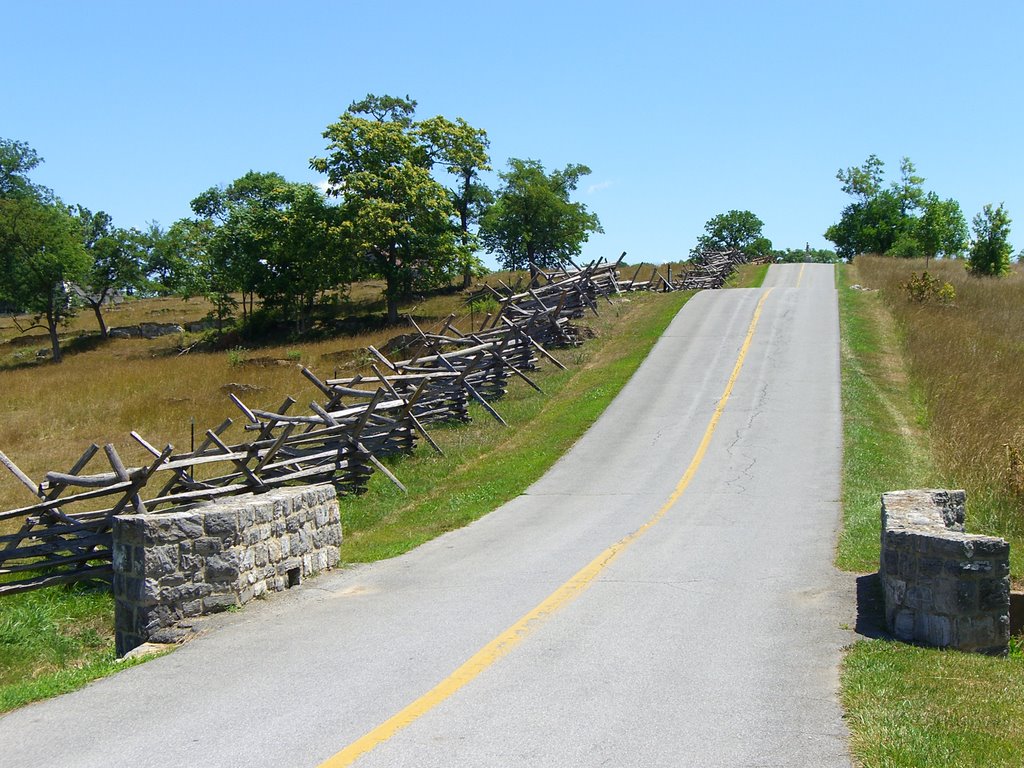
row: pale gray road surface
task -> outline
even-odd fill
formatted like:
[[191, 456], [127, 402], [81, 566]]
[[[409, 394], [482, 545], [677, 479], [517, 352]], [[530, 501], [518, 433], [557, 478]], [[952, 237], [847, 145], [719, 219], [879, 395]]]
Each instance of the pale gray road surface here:
[[[690, 487], [665, 518], [610, 565], [590, 588], [469, 685], [356, 763], [361, 766], [848, 766], [847, 739], [836, 694], [841, 647], [850, 642], [855, 611], [852, 580], [831, 568], [839, 517], [840, 425], [837, 307], [831, 265], [771, 266], [765, 288], [772, 286], [743, 369], [707, 453]], [[525, 494], [467, 528], [447, 534], [400, 558], [320, 577], [281, 597], [254, 603], [174, 653], [91, 685], [81, 691], [0, 717], [0, 766], [312, 766], [326, 759], [425, 693], [609, 546], [648, 521], [667, 499], [689, 464], [733, 367], [763, 289], [702, 292], [684, 308], [623, 392], [584, 438]]]

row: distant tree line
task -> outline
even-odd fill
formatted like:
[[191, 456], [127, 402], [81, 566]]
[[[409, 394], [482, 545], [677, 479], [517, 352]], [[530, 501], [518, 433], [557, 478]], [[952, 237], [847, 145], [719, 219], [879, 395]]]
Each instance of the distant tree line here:
[[326, 193], [318, 185], [292, 182], [278, 173], [252, 171], [228, 184], [209, 188], [190, 201], [193, 214], [164, 228], [154, 222], [144, 230], [117, 228], [108, 214], [67, 204], [28, 177], [42, 160], [27, 143], [0, 138], [0, 307], [31, 314], [48, 329], [55, 362], [61, 359], [57, 326], [79, 307], [90, 306], [105, 337], [103, 306], [114, 294], [204, 296], [213, 303], [219, 324], [237, 315], [247, 323], [258, 311], [300, 334], [310, 328], [318, 304], [327, 293], [344, 292], [354, 280], [382, 279], [387, 320], [397, 322], [401, 300], [460, 280], [465, 288], [483, 269], [479, 252], [495, 253], [503, 268], [554, 267], [578, 255], [591, 234], [603, 231], [596, 215], [570, 197], [590, 168], [575, 163], [549, 173], [539, 161], [511, 158], [496, 190], [487, 189], [479, 174], [491, 170], [487, 133], [459, 118], [434, 117], [416, 120], [414, 99], [371, 95], [354, 103], [323, 132], [326, 153], [310, 160], [310, 167], [326, 175]]
[[710, 251], [740, 250], [749, 259], [765, 259], [775, 262], [809, 262], [832, 263], [838, 260], [837, 252], [827, 249], [811, 249], [808, 243], [804, 248], [775, 249], [771, 241], [763, 235], [764, 224], [760, 218], [749, 210], [731, 210], [725, 213], [714, 216], [704, 225], [704, 233], [698, 237], [697, 243], [691, 250], [691, 258]]
[[930, 259], [939, 257], [961, 258], [967, 255], [967, 267], [976, 275], [999, 275], [1009, 271], [1011, 248], [1008, 240], [1010, 219], [1003, 205], [996, 207], [987, 204], [973, 219], [971, 236], [959, 203], [952, 198], [944, 199], [935, 193], [924, 189], [924, 181], [909, 158], [901, 158], [899, 178], [886, 185], [884, 181], [884, 162], [872, 153], [862, 165], [838, 170], [837, 175], [843, 190], [854, 199], [841, 213], [840, 220], [826, 230], [825, 237], [835, 244], [838, 255], [847, 260], [860, 253], [875, 253], [897, 257]]

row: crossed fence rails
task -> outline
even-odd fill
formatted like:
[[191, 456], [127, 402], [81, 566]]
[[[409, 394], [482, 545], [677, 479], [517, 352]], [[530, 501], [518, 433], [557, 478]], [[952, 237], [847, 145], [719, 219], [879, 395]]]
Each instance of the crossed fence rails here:
[[[127, 468], [112, 443], [101, 448], [109, 469], [86, 473], [101, 449], [92, 443], [66, 472], [48, 471], [42, 482], [35, 482], [1, 451], [0, 461], [36, 499], [31, 505], [0, 512], [0, 521], [20, 520], [17, 530], [0, 536], [0, 596], [73, 581], [112, 578], [111, 531], [114, 515], [174, 511], [193, 504], [295, 484], [332, 483], [340, 494], [362, 494], [375, 470], [405, 491], [401, 481], [380, 461], [383, 456], [411, 452], [420, 438], [441, 453], [426, 426], [447, 421], [468, 422], [470, 401], [476, 402], [499, 423], [506, 423], [493, 404], [506, 393], [510, 377], [520, 378], [539, 393], [542, 388], [528, 376], [543, 360], [565, 369], [545, 346], [576, 346], [582, 341], [572, 321], [589, 312], [598, 315], [598, 302], [611, 294], [638, 289], [636, 279], [620, 281], [617, 270], [625, 254], [616, 262], [596, 262], [569, 270], [546, 271], [535, 268], [536, 283], [523, 291], [504, 284], [486, 290], [500, 308], [471, 333], [460, 332], [450, 315], [437, 332], [426, 332], [412, 321], [418, 335], [409, 359], [393, 360], [371, 346], [371, 373], [322, 380], [304, 366], [301, 372], [318, 390], [324, 400], [311, 402], [306, 413], [292, 412], [296, 399], [289, 397], [274, 411], [250, 408], [235, 393], [229, 396], [243, 417], [246, 439], [230, 444], [223, 437], [234, 422], [230, 417], [206, 432], [198, 448], [178, 454], [170, 443], [159, 449], [134, 430], [130, 436], [153, 458], [147, 465]], [[737, 260], [734, 252], [710, 256], [699, 269], [716, 273]], [[662, 277], [664, 291], [679, 287]], [[645, 287], [655, 290], [653, 278]]]

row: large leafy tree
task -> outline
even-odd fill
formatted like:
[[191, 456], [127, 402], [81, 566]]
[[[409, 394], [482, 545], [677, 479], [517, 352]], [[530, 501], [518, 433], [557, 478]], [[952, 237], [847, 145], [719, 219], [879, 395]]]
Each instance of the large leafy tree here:
[[288, 187], [285, 194], [287, 205], [274, 213], [266, 222], [265, 233], [274, 237], [276, 244], [266, 262], [267, 273], [263, 300], [277, 307], [294, 323], [296, 332], [303, 332], [309, 328], [318, 296], [323, 292], [350, 282], [354, 273], [354, 268], [348, 247], [340, 228], [339, 209], [329, 203], [319, 188], [310, 184], [293, 184]]
[[749, 258], [766, 256], [772, 251], [772, 242], [762, 235], [763, 223], [756, 215], [749, 211], [731, 210], [726, 213], [716, 215], [705, 224], [705, 233], [699, 237], [696, 245], [692, 251], [694, 255], [708, 251], [740, 250]]
[[191, 201], [194, 212], [214, 226], [204, 249], [210, 271], [212, 292], [219, 295], [232, 290], [243, 292], [243, 313], [251, 313], [256, 295], [267, 308], [279, 310], [294, 323], [297, 333], [307, 329], [318, 294], [342, 282], [347, 262], [340, 257], [336, 208], [328, 205], [324, 196], [314, 185], [289, 183], [280, 174], [251, 172], [224, 188], [212, 187]]
[[844, 259], [850, 259], [859, 253], [888, 253], [899, 244], [898, 252], [902, 255], [915, 255], [921, 250], [915, 239], [916, 213], [921, 209], [925, 196], [923, 185], [924, 181], [908, 158], [903, 158], [900, 164], [900, 178], [888, 186], [884, 187], [885, 165], [877, 156], [870, 155], [862, 165], [841, 170], [836, 174], [846, 193], [856, 199], [844, 209], [839, 221], [825, 229], [825, 238], [836, 244], [836, 250]]
[[60, 323], [75, 311], [70, 285], [83, 281], [90, 265], [90, 259], [82, 242], [79, 222], [68, 207], [55, 198], [50, 191], [31, 182], [26, 175], [42, 162], [36, 152], [23, 142], [0, 139], [0, 302], [35, 315], [36, 323], [45, 318], [54, 362], [62, 360], [58, 330]]
[[77, 206], [77, 213], [82, 231], [83, 244], [90, 256], [90, 268], [82, 283], [74, 287], [75, 294], [94, 312], [102, 338], [108, 338], [108, 329], [102, 313], [103, 307], [120, 291], [128, 292], [141, 289], [145, 281], [146, 240], [142, 232], [134, 229], [127, 230], [114, 227], [110, 216], [102, 211], [94, 213], [81, 206]]
[[1009, 272], [1012, 248], [1008, 240], [1011, 220], [1002, 203], [996, 209], [990, 204], [986, 204], [981, 212], [974, 217], [972, 224], [975, 237], [970, 249], [968, 264], [970, 271], [976, 275], [998, 276]]
[[81, 240], [78, 222], [67, 207], [57, 201], [45, 202], [30, 195], [24, 197], [0, 199], [0, 300], [11, 306], [33, 314], [38, 322], [44, 319], [51, 343], [52, 358], [56, 363], [62, 360], [58, 330], [60, 324], [75, 312], [71, 286], [81, 282], [88, 272], [90, 261]]
[[[208, 219], [182, 218], [165, 229], [155, 222], [151, 222], [143, 234], [147, 254], [144, 269], [147, 280], [147, 288], [159, 295], [177, 294], [187, 300], [196, 296], [206, 296], [216, 304], [216, 297], [211, 295], [210, 288], [214, 270], [209, 257], [209, 243], [215, 228], [214, 223]], [[230, 288], [226, 288], [226, 296], [230, 298]], [[229, 303], [233, 306], [235, 301], [231, 299]]]
[[264, 266], [261, 262], [265, 249], [260, 228], [267, 213], [283, 205], [281, 193], [287, 182], [280, 174], [251, 171], [225, 187], [217, 186], [209, 188], [191, 201], [192, 210], [201, 219], [205, 219], [212, 225], [210, 241], [208, 245], [209, 266], [216, 275], [217, 282], [229, 290], [242, 294], [243, 319], [252, 312], [260, 286], [265, 281]]
[[481, 263], [474, 253], [476, 238], [469, 227], [478, 223], [483, 213], [494, 200], [493, 193], [480, 181], [479, 172], [491, 170], [488, 152], [489, 142], [485, 130], [472, 127], [461, 116], [453, 122], [441, 116], [423, 120], [417, 128], [433, 149], [434, 160], [445, 168], [457, 181], [449, 191], [449, 196], [459, 218], [460, 240], [465, 249], [464, 255], [466, 261], [462, 268], [463, 278], [463, 288], [468, 288], [475, 273], [481, 269]]
[[30, 181], [27, 175], [43, 162], [35, 150], [26, 143], [10, 139], [0, 138], [0, 198], [7, 199], [28, 196], [46, 199], [52, 195], [48, 190]]
[[[431, 174], [435, 161], [446, 159], [455, 168], [459, 163], [438, 138], [438, 131], [413, 120], [416, 102], [407, 98], [371, 95], [351, 104], [335, 123], [328, 125], [322, 136], [328, 140], [327, 156], [311, 158], [310, 167], [328, 175], [328, 191], [341, 199], [340, 211], [346, 238], [361, 259], [364, 274], [384, 279], [388, 322], [397, 322], [399, 302], [415, 290], [437, 287], [465, 267], [471, 251], [456, 220], [457, 211], [446, 189]], [[472, 158], [467, 164], [480, 167]]]
[[539, 161], [510, 158], [508, 170], [498, 174], [503, 183], [497, 193], [495, 203], [481, 216], [480, 239], [487, 251], [498, 254], [504, 269], [517, 269], [560, 266], [580, 253], [583, 245], [592, 233], [603, 232], [597, 215], [589, 211], [583, 203], [570, 201], [570, 197], [582, 177], [591, 173], [586, 165], [573, 164], [547, 174]]
[[953, 199], [942, 199], [935, 193], [929, 192], [921, 202], [921, 214], [917, 222], [915, 234], [917, 242], [926, 259], [926, 269], [928, 260], [941, 256], [949, 258], [956, 258], [963, 255], [968, 245], [968, 231], [967, 224], [958, 202]]

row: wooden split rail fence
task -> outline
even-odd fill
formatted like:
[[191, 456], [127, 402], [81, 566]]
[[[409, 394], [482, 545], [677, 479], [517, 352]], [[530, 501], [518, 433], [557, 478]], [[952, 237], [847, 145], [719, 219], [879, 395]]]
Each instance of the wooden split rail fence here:
[[726, 281], [739, 264], [746, 263], [747, 259], [741, 250], [728, 250], [701, 253], [689, 262], [694, 267], [684, 275], [675, 287], [680, 290], [693, 290], [716, 289], [723, 287]]
[[449, 317], [439, 334], [419, 331], [421, 354], [396, 362], [371, 347], [379, 362], [371, 367], [374, 374], [322, 381], [305, 367], [301, 372], [319, 389], [323, 399], [311, 403], [307, 413], [294, 413], [295, 398], [288, 397], [275, 412], [250, 407], [234, 394], [230, 398], [243, 415], [246, 439], [230, 444], [223, 437], [234, 421], [230, 418], [208, 431], [199, 447], [186, 453], [176, 453], [170, 444], [160, 450], [134, 431], [131, 437], [153, 457], [147, 466], [127, 468], [112, 444], [102, 449], [110, 468], [88, 472], [100, 449], [92, 444], [67, 472], [50, 471], [38, 484], [1, 452], [0, 460], [37, 499], [29, 506], [0, 512], [0, 520], [19, 520], [19, 529], [0, 538], [0, 596], [60, 583], [111, 577], [111, 529], [114, 515], [172, 511], [195, 503], [248, 492], [260, 492], [284, 485], [332, 482], [341, 494], [363, 493], [372, 472], [379, 471], [404, 490], [400, 480], [380, 461], [380, 457], [413, 450], [420, 436], [440, 452], [425, 426], [440, 421], [469, 421], [468, 401], [475, 400], [497, 420], [506, 423], [490, 403], [505, 394], [510, 376], [517, 376], [539, 391], [526, 372], [536, 369], [540, 358], [565, 367], [520, 328], [508, 324], [475, 334], [462, 334]]
[[535, 266], [530, 270], [536, 277], [535, 284], [523, 290], [499, 283], [501, 290], [488, 286], [485, 291], [498, 302], [500, 309], [484, 326], [491, 329], [505, 325], [518, 327], [530, 338], [548, 347], [578, 346], [581, 342], [578, 329], [570, 321], [581, 317], [588, 312], [599, 315], [598, 305], [601, 298], [608, 300], [611, 293], [621, 293], [618, 277], [618, 268], [626, 254], [624, 252], [616, 262], [596, 262], [569, 270], [546, 271]]
[[0, 512], [0, 521], [19, 520], [17, 531], [0, 535], [0, 596], [71, 581], [111, 577], [111, 529], [114, 515], [172, 511], [199, 502], [287, 485], [331, 482], [344, 495], [364, 492], [372, 472], [379, 471], [402, 489], [401, 481], [380, 461], [380, 457], [412, 451], [420, 437], [438, 452], [442, 451], [425, 427], [443, 421], [469, 421], [469, 402], [474, 401], [500, 423], [506, 423], [492, 404], [506, 393], [510, 378], [517, 377], [539, 392], [541, 388], [528, 376], [544, 360], [564, 369], [546, 346], [577, 346], [582, 339], [570, 320], [597, 313], [601, 300], [625, 291], [720, 287], [742, 257], [738, 251], [703, 254], [678, 281], [656, 272], [651, 281], [622, 280], [618, 271], [625, 253], [615, 262], [596, 262], [569, 270], [546, 271], [534, 267], [535, 281], [525, 289], [502, 284], [481, 294], [497, 300], [498, 311], [485, 319], [480, 330], [464, 334], [449, 316], [438, 332], [425, 332], [413, 322], [417, 335], [408, 359], [394, 360], [372, 346], [372, 373], [322, 380], [305, 367], [301, 372], [319, 391], [322, 401], [311, 403], [307, 413], [292, 412], [296, 399], [289, 397], [273, 412], [249, 407], [235, 395], [229, 396], [243, 415], [245, 439], [229, 444], [223, 437], [234, 421], [230, 418], [206, 432], [198, 449], [178, 454], [170, 444], [160, 449], [134, 431], [131, 436], [152, 458], [147, 465], [128, 468], [111, 443], [101, 449], [110, 468], [86, 473], [101, 448], [91, 444], [67, 472], [48, 471], [42, 482], [35, 482], [2, 452], [0, 462], [36, 497], [32, 505]]

